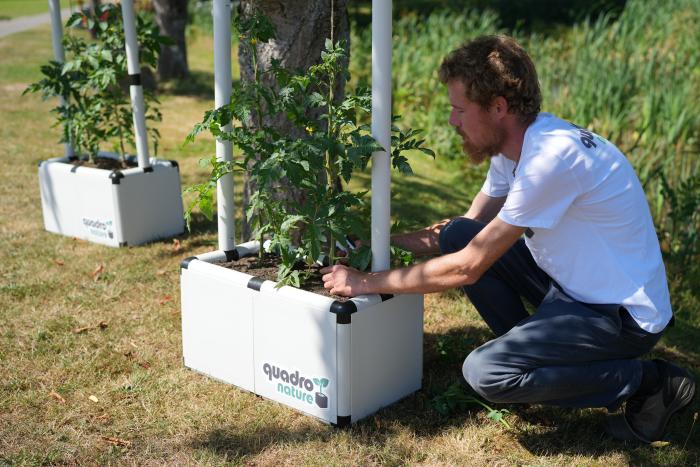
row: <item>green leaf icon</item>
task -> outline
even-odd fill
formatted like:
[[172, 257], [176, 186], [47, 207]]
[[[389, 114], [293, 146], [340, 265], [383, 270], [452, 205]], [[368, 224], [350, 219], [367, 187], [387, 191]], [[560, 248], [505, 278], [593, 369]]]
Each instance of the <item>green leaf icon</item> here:
[[321, 387], [321, 383], [319, 379], [317, 378], [313, 378], [313, 382], [320, 387]]
[[318, 383], [321, 388], [324, 388], [328, 386], [329, 384], [329, 380], [325, 378], [321, 378], [319, 383]]

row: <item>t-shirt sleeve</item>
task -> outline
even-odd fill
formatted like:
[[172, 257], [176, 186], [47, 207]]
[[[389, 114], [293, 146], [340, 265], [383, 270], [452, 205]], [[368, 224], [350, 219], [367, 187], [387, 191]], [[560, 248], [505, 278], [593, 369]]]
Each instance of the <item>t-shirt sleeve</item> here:
[[485, 181], [481, 189], [481, 192], [490, 197], [502, 197], [507, 196], [510, 188], [506, 176], [502, 161], [500, 160], [501, 156], [490, 158], [490, 164]]
[[524, 170], [514, 181], [507, 199], [498, 215], [501, 220], [512, 225], [524, 227], [550, 229], [555, 227], [580, 193], [580, 185], [571, 168], [561, 160], [554, 158], [547, 158], [536, 163], [536, 170]]

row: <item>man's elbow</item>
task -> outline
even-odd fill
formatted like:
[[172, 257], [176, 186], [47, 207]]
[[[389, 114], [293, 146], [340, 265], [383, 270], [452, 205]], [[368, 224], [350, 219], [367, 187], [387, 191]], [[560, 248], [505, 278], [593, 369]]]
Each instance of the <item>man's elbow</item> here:
[[459, 286], [470, 286], [476, 283], [480, 278], [483, 273], [476, 271], [472, 268], [468, 268], [460, 268], [459, 275], [460, 275]]

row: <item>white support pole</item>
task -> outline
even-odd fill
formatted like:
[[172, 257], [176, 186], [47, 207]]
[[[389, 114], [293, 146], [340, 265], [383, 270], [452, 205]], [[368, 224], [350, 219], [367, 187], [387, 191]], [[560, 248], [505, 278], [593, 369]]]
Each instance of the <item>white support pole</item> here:
[[391, 131], [392, 53], [392, 0], [372, 0], [372, 134], [376, 141], [387, 150], [373, 153], [371, 183], [372, 198], [371, 207], [371, 229], [372, 271], [388, 270], [390, 265], [390, 222], [391, 182], [390, 163]]
[[139, 167], [145, 169], [150, 167], [147, 133], [145, 119], [145, 108], [141, 78], [139, 60], [139, 54], [136, 30], [136, 23], [133, 5], [133, 0], [122, 0], [121, 4], [125, 37], [127, 61], [127, 67], [129, 76], [130, 92], [134, 125], [138, 164]]
[[[214, 61], [215, 83], [215, 109], [230, 103], [232, 86], [231, 63], [231, 0], [214, 0], [212, 10], [214, 26]], [[228, 251], [235, 249], [235, 214], [233, 174], [229, 173], [219, 179], [217, 183], [218, 232], [219, 250]], [[230, 141], [216, 140], [216, 156], [219, 161], [233, 161], [232, 145]], [[223, 131], [231, 131], [231, 125], [224, 126]]]
[[[54, 57], [55, 61], [62, 64], [65, 60], [62, 42], [62, 24], [59, 0], [48, 0], [48, 4], [50, 13], [52, 28], [52, 38]], [[75, 154], [71, 143], [70, 141], [65, 143], [64, 154], [65, 157], [71, 157]], [[66, 106], [67, 102], [65, 98], [61, 96], [60, 101], [62, 106]]]

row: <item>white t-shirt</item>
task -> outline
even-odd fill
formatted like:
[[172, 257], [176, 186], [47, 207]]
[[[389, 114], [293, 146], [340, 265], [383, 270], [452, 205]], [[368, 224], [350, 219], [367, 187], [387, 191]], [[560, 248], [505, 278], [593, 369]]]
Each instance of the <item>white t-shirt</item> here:
[[585, 303], [623, 305], [643, 330], [654, 333], [659, 332], [670, 322], [672, 314], [666, 276], [659, 245], [644, 192], [633, 168], [618, 148], [601, 137], [547, 113], [541, 113], [526, 132], [518, 165], [501, 155], [494, 156], [481, 192], [492, 197], [508, 197], [497, 217], [508, 224], [530, 228], [533, 234], [524, 239], [538, 266], [551, 276], [570, 297]]

